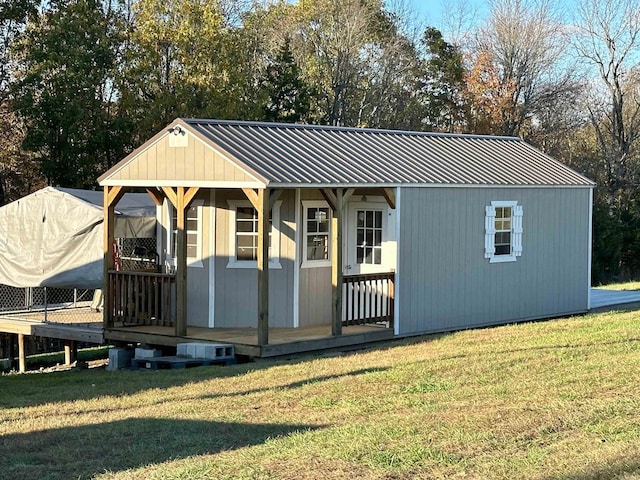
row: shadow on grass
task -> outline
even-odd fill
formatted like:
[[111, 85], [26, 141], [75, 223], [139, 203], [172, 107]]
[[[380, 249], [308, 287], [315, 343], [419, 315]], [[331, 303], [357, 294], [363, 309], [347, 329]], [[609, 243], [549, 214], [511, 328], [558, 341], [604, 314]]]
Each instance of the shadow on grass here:
[[205, 395], [198, 398], [216, 398], [242, 396], [273, 390], [287, 390], [294, 389], [327, 381], [337, 379], [362, 375], [370, 373], [381, 372], [388, 370], [388, 367], [375, 367], [373, 368], [369, 368], [356, 370], [340, 374], [327, 375], [316, 377], [306, 378], [306, 379], [281, 385], [275, 384], [267, 388], [261, 388], [251, 389], [229, 393], [225, 393]]
[[41, 431], [24, 434], [11, 434], [0, 437], [1, 454], [0, 459], [0, 470], [2, 478], [29, 479], [50, 479], [89, 478], [106, 471], [115, 472], [193, 456], [211, 454], [261, 444], [271, 438], [286, 436], [296, 432], [320, 428], [315, 426], [295, 425], [231, 423], [151, 418], [133, 418], [113, 422]]
[[[9, 376], [0, 380], [0, 389], [4, 388], [3, 396], [0, 400], [0, 408], [20, 408], [33, 407], [45, 404], [84, 400], [100, 397], [118, 397], [132, 395], [152, 389], [162, 390], [213, 379], [226, 378], [243, 375], [253, 371], [274, 367], [283, 363], [262, 361], [255, 363], [222, 367], [203, 367], [174, 370], [146, 371], [121, 371], [117, 372], [93, 371], [62, 372], [46, 374], [36, 374]], [[302, 380], [286, 384], [274, 384], [269, 387], [243, 390], [230, 393], [212, 394], [203, 398], [243, 396], [249, 394], [281, 389], [294, 389], [307, 385], [344, 377], [348, 377], [386, 370], [386, 368], [375, 368], [359, 369], [337, 374], [306, 378]], [[302, 358], [285, 364], [303, 363]], [[164, 402], [160, 394], [158, 403]]]

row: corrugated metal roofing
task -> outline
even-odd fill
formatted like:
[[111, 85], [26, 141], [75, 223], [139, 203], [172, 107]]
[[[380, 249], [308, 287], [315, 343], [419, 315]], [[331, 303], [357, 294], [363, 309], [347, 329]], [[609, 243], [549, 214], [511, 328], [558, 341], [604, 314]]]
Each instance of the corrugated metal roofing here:
[[572, 186], [593, 185], [591, 181], [518, 138], [471, 135], [463, 135], [286, 124], [192, 119], [183, 119], [184, 123], [269, 183], [284, 186], [370, 184], [390, 185], [409, 184], [454, 185], [568, 185]]

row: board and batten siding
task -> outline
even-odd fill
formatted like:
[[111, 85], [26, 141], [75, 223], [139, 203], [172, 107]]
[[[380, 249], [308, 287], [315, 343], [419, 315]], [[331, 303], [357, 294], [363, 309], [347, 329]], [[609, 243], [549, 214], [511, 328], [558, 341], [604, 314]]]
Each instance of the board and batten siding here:
[[[211, 255], [210, 246], [211, 232], [209, 227], [213, 213], [213, 209], [209, 190], [203, 190], [194, 198], [194, 202], [201, 202], [201, 249], [199, 262], [188, 258], [187, 265], [187, 322], [188, 326], [207, 327], [209, 320], [209, 303], [210, 289], [209, 282], [210, 264], [209, 260]], [[162, 227], [158, 229], [160, 235], [157, 240], [159, 248], [158, 255], [162, 265], [166, 265], [168, 246], [171, 235], [171, 213], [174, 207], [170, 208], [167, 200], [160, 209], [159, 223]]]
[[[257, 327], [257, 268], [228, 268], [230, 259], [234, 256], [230, 248], [230, 212], [229, 201], [246, 201], [247, 199], [241, 191], [217, 189], [215, 195], [216, 210], [215, 235], [216, 254], [215, 263], [215, 310], [214, 327], [226, 328]], [[280, 198], [280, 264], [282, 268], [269, 268], [269, 327], [293, 327], [293, 284], [295, 261], [295, 191], [285, 189]]]
[[181, 182], [255, 182], [255, 179], [230, 162], [222, 155], [192, 135], [187, 134], [187, 146], [170, 146], [170, 134], [167, 134], [141, 151], [129, 162], [111, 175], [111, 181], [137, 181], [141, 180], [158, 182], [169, 181], [177, 185]]
[[[299, 271], [299, 326], [304, 327], [318, 325], [329, 325], [332, 317], [332, 283], [330, 266], [305, 266], [303, 245], [306, 240], [303, 235], [305, 218], [302, 203], [299, 207], [301, 212], [300, 217], [300, 241], [298, 255], [300, 260]], [[317, 189], [301, 189], [300, 201], [324, 201], [324, 198]]]
[[[589, 268], [590, 188], [536, 188], [403, 188], [401, 194], [399, 243], [398, 248], [398, 284], [396, 301], [399, 305], [399, 334], [445, 331], [556, 316], [586, 311], [588, 307]], [[523, 253], [515, 262], [491, 263], [484, 257], [485, 207], [498, 200], [517, 201], [523, 208]]]

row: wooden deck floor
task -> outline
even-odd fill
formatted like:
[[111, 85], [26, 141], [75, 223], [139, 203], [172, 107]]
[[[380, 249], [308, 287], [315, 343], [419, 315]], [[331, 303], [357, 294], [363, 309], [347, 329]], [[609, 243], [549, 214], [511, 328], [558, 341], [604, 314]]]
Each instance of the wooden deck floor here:
[[257, 340], [257, 330], [253, 328], [212, 328], [188, 327], [186, 337], [173, 337], [173, 328], [148, 326], [128, 327], [108, 329], [105, 333], [105, 337], [112, 341], [132, 341], [151, 344], [173, 346], [180, 342], [199, 341], [223, 343], [232, 343], [235, 347], [236, 353], [253, 357], [266, 357], [282, 355], [354, 345], [385, 340], [393, 338], [393, 330], [379, 326], [353, 326], [343, 327], [343, 335], [335, 337], [331, 336], [331, 325], [294, 328], [270, 328], [269, 333], [269, 344], [265, 346], [259, 346]]
[[69, 309], [51, 310], [46, 312], [42, 311], [0, 313], [0, 332], [29, 335], [99, 344], [102, 344], [104, 340], [102, 324], [102, 313], [93, 311], [87, 307], [80, 309]]
[[175, 337], [173, 328], [148, 326], [114, 328], [104, 332], [102, 321], [102, 313], [84, 309], [65, 309], [48, 311], [46, 317], [43, 311], [7, 313], [0, 313], [0, 332], [38, 336], [100, 344], [111, 341], [134, 342], [159, 345], [174, 346], [181, 342], [196, 341], [234, 344], [236, 353], [256, 357], [266, 357], [361, 344], [389, 339], [393, 338], [393, 330], [380, 326], [355, 326], [343, 327], [343, 336], [332, 337], [330, 325], [296, 328], [273, 328], [269, 330], [269, 345], [259, 346], [257, 340], [257, 328], [214, 328], [188, 327], [187, 337]]

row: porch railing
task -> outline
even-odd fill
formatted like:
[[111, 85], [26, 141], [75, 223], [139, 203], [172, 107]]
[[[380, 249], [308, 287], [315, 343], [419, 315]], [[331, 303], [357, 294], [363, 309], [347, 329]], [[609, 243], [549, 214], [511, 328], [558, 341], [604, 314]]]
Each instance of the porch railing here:
[[108, 310], [109, 318], [107, 322], [108, 326], [127, 326], [146, 325], [175, 327], [175, 275], [147, 272], [121, 271], [109, 271], [109, 280], [113, 297], [105, 300], [105, 306]]
[[394, 315], [394, 290], [395, 272], [384, 273], [349, 275], [343, 275], [343, 318], [342, 322], [343, 326], [354, 325], [359, 325], [388, 322], [389, 327], [393, 327]]

